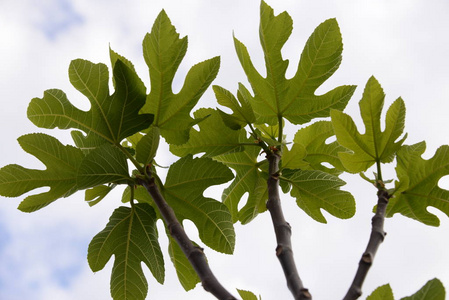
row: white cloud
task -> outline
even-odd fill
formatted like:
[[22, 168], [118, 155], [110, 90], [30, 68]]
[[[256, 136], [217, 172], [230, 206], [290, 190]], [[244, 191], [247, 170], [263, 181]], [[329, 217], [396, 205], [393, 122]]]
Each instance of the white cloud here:
[[[67, 1], [40, 1], [1, 1], [0, 6], [0, 71], [1, 131], [3, 135], [0, 164], [18, 163], [34, 167], [41, 166], [36, 160], [22, 151], [14, 139], [22, 134], [38, 131], [26, 118], [26, 108], [31, 97], [41, 97], [45, 88], [62, 88], [77, 105], [86, 105], [85, 101], [68, 82], [67, 69], [71, 59], [78, 58], [109, 64], [108, 46], [132, 60], [143, 78], [148, 78], [146, 66], [141, 55], [141, 40], [163, 7], [182, 36], [189, 35], [189, 50], [180, 70], [184, 75], [193, 64], [217, 55], [222, 57], [221, 71], [215, 83], [234, 91], [238, 81], [246, 81], [234, 52], [232, 33], [247, 46], [262, 73], [263, 54], [258, 42], [258, 17], [259, 1], [169, 1]], [[290, 59], [290, 71], [294, 71], [306, 40], [316, 26], [327, 18], [336, 17], [341, 27], [345, 47], [342, 65], [322, 90], [341, 84], [356, 84], [360, 86], [347, 109], [353, 114], [358, 114], [358, 102], [367, 79], [374, 74], [385, 88], [387, 105], [402, 94], [407, 106], [407, 128], [410, 143], [427, 139], [431, 156], [438, 145], [448, 143], [447, 128], [448, 68], [449, 64], [447, 35], [449, 6], [444, 0], [424, 4], [418, 1], [387, 1], [356, 0], [331, 4], [327, 1], [287, 1], [271, 3], [277, 13], [287, 9], [294, 21], [294, 31], [284, 50], [285, 56]], [[92, 209], [83, 202], [82, 192], [67, 199], [63, 199], [36, 213], [24, 214], [15, 209], [20, 200], [2, 198], [0, 206], [0, 298], [8, 300], [27, 299], [109, 299], [109, 281], [111, 261], [105, 270], [93, 275], [87, 266], [86, 254], [88, 241], [104, 227], [112, 210], [120, 204], [120, 194], [116, 193]], [[317, 299], [335, 299], [335, 295], [344, 296], [369, 235], [371, 210], [375, 200], [374, 189], [354, 176], [349, 176], [347, 190], [353, 191], [358, 201], [358, 214], [351, 220], [339, 220], [327, 215], [329, 225], [317, 224], [296, 207], [293, 199], [286, 198], [284, 202], [287, 218], [293, 226], [293, 239], [298, 267], [305, 284]], [[377, 286], [390, 282], [397, 298], [411, 294], [428, 280], [437, 276], [449, 287], [449, 258], [446, 251], [449, 222], [442, 212], [436, 212], [442, 221], [441, 228], [430, 228], [399, 216], [386, 221], [387, 238], [381, 246], [364, 288], [365, 297]], [[289, 298], [277, 259], [274, 255], [274, 238], [268, 214], [247, 226], [237, 226], [237, 246], [235, 258], [205, 250], [215, 271], [226, 287], [249, 289], [262, 294], [264, 299]], [[183, 294], [166, 254], [167, 286], [160, 286], [150, 277], [150, 299], [213, 299], [199, 287], [195, 291]], [[200, 103], [206, 106], [215, 106], [213, 95], [209, 91]], [[69, 143], [68, 132], [47, 131]], [[162, 164], [170, 164], [171, 157], [163, 157]]]

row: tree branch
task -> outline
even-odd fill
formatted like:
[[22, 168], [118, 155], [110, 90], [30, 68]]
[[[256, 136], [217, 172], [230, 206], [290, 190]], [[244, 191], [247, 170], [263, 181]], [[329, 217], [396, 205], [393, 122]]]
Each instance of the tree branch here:
[[145, 179], [139, 178], [139, 184], [145, 187], [152, 197], [160, 212], [171, 235], [178, 244], [195, 270], [199, 277], [205, 290], [213, 294], [217, 299], [224, 300], [236, 300], [220, 283], [212, 272], [208, 264], [202, 249], [194, 245], [189, 238], [180, 222], [178, 220], [172, 208], [168, 205], [155, 182], [153, 177], [150, 178], [146, 177]]
[[362, 285], [372, 264], [378, 248], [383, 241], [386, 235], [384, 228], [384, 224], [386, 208], [389, 201], [390, 196], [387, 191], [383, 189], [379, 189], [377, 194], [378, 196], [378, 200], [376, 212], [372, 219], [372, 228], [370, 238], [366, 249], [359, 263], [359, 266], [354, 279], [344, 299], [345, 300], [353, 300], [359, 298], [362, 294]]
[[280, 262], [284, 272], [287, 281], [287, 285], [296, 300], [312, 299], [311, 295], [303, 285], [298, 273], [294, 259], [291, 241], [291, 227], [284, 217], [280, 201], [279, 190], [279, 166], [280, 156], [276, 153], [271, 152], [267, 154], [267, 159], [269, 163], [269, 177], [267, 181], [268, 191], [268, 197], [267, 208], [270, 212], [277, 241], [276, 255]]

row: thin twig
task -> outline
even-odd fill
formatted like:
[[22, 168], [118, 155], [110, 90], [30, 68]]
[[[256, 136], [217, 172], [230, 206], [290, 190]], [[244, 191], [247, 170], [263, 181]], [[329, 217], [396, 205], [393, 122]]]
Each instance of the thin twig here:
[[139, 177], [139, 184], [145, 187], [152, 197], [160, 212], [171, 235], [178, 244], [195, 270], [199, 277], [205, 290], [213, 294], [217, 299], [224, 300], [235, 300], [237, 299], [223, 287], [212, 272], [208, 264], [202, 249], [194, 245], [189, 238], [177, 218], [172, 208], [168, 205], [155, 182], [154, 178], [145, 177], [145, 179]]
[[279, 164], [280, 156], [274, 152], [267, 153], [267, 159], [269, 163], [269, 173], [270, 175], [267, 182], [268, 188], [268, 197], [267, 208], [270, 212], [276, 237], [277, 243], [276, 254], [281, 264], [287, 281], [287, 285], [296, 300], [312, 299], [311, 295], [303, 285], [298, 273], [294, 259], [291, 241], [291, 227], [284, 217], [280, 201], [279, 190]]
[[353, 281], [344, 299], [345, 300], [354, 300], [358, 298], [362, 295], [362, 285], [372, 264], [378, 248], [383, 241], [386, 235], [384, 228], [384, 224], [386, 208], [390, 197], [389, 193], [383, 189], [379, 189], [377, 194], [378, 196], [378, 200], [376, 212], [372, 219], [372, 228], [370, 238], [366, 249], [359, 263], [359, 266]]

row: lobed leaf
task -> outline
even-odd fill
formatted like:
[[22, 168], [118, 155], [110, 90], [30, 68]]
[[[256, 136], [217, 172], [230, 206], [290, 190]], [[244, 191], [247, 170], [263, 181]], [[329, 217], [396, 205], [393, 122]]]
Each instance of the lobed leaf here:
[[234, 38], [235, 47], [240, 61], [254, 92], [254, 96], [247, 95], [259, 123], [267, 123], [273, 125], [277, 123], [282, 116], [294, 124], [304, 124], [315, 118], [329, 116], [330, 110], [335, 109], [343, 110], [355, 90], [355, 86], [341, 86], [322, 95], [316, 95], [316, 90], [339, 68], [343, 46], [339, 28], [335, 19], [329, 19], [318, 26], [307, 42], [301, 57], [296, 74], [291, 80], [285, 77], [288, 64], [288, 60], [284, 60], [280, 51], [292, 32], [292, 21], [290, 16], [285, 12], [275, 16], [272, 8], [262, 1], [260, 12], [261, 17], [259, 35], [264, 54], [267, 74], [265, 79], [254, 67], [247, 49], [238, 39]]
[[35, 98], [30, 102], [28, 109], [28, 117], [37, 127], [67, 129], [71, 128], [78, 129], [84, 132], [87, 136], [83, 136], [80, 132], [74, 133], [74, 138], [77, 143], [87, 148], [97, 146], [102, 143], [107, 142], [118, 145], [123, 139], [150, 126], [154, 116], [147, 114], [138, 114], [145, 102], [146, 92], [141, 81], [134, 71], [129, 68], [118, 58], [114, 65], [113, 76], [116, 87], [114, 94], [110, 96], [108, 85], [109, 77], [107, 67], [103, 64], [94, 64], [85, 60], [78, 59], [71, 62], [69, 69], [69, 75], [72, 85], [89, 99], [91, 106], [90, 111], [84, 111], [77, 108], [70, 103], [65, 93], [55, 89], [45, 91], [43, 99]]
[[351, 218], [355, 213], [355, 204], [353, 196], [348, 192], [340, 190], [340, 187], [346, 183], [344, 181], [333, 175], [317, 170], [287, 170], [282, 170], [282, 175], [279, 179], [286, 181], [291, 184], [292, 188], [291, 192], [291, 196], [296, 198], [298, 206], [302, 209], [315, 220], [326, 224], [326, 220], [320, 210], [324, 209], [334, 216], [343, 219]]
[[148, 285], [141, 266], [141, 261], [145, 263], [152, 273], [156, 280], [160, 283], [164, 282], [165, 271], [162, 253], [158, 241], [158, 236], [156, 226], [156, 214], [150, 205], [146, 204], [136, 204], [130, 208], [126, 207], [119, 207], [112, 214], [106, 227], [94, 237], [89, 245], [88, 252], [88, 259], [89, 265], [94, 272], [102, 270], [113, 254], [115, 259], [111, 277], [111, 295], [114, 300], [134, 299], [139, 300], [145, 299], [148, 291]]
[[[214, 159], [235, 170], [236, 175], [232, 183], [223, 192], [222, 197], [222, 201], [229, 209], [231, 213], [233, 222], [237, 222], [239, 220], [244, 224], [248, 223], [257, 216], [257, 214], [266, 210], [266, 201], [268, 198], [266, 180], [259, 169], [260, 164], [257, 160], [260, 151], [260, 147], [252, 147], [248, 146], [243, 151], [214, 157]], [[238, 206], [241, 199], [245, 193], [248, 193], [248, 200], [245, 206], [239, 212]]]
[[183, 144], [188, 141], [190, 128], [196, 124], [195, 120], [190, 116], [190, 112], [204, 92], [209, 86], [218, 73], [220, 62], [219, 56], [200, 63], [192, 67], [189, 71], [185, 79], [183, 86], [178, 94], [174, 94], [172, 90], [173, 79], [178, 68], [187, 51], [187, 37], [180, 39], [179, 35], [164, 10], [162, 11], [157, 18], [150, 33], [145, 36], [143, 43], [144, 58], [149, 68], [151, 85], [151, 91], [147, 98], [147, 102], [141, 111], [155, 115], [153, 125], [159, 128], [162, 135], [169, 144]]
[[213, 199], [204, 197], [203, 194], [206, 189], [213, 185], [225, 183], [233, 178], [233, 174], [227, 167], [220, 163], [207, 158], [198, 158], [194, 159], [189, 155], [179, 160], [170, 166], [164, 187], [164, 195], [167, 202], [174, 210], [179, 220], [188, 219], [192, 221], [198, 229], [201, 240], [208, 246], [217, 251], [229, 254], [233, 252], [235, 241], [235, 235], [231, 215], [227, 207], [222, 203]]
[[200, 130], [191, 129], [189, 141], [182, 145], [170, 145], [170, 151], [174, 154], [181, 157], [190, 154], [205, 153], [205, 156], [213, 157], [214, 156], [237, 151], [241, 151], [243, 149], [242, 142], [246, 142], [246, 132], [243, 130], [233, 130], [224, 125], [222, 118], [220, 116], [217, 110], [203, 108], [198, 110], [194, 114], [195, 118], [204, 120], [198, 124]]
[[212, 86], [218, 103], [223, 106], [230, 108], [233, 112], [233, 114], [229, 115], [225, 113], [220, 110], [223, 120], [227, 126], [233, 129], [239, 129], [246, 126], [248, 124], [256, 123], [256, 119], [252, 108], [249, 101], [248, 97], [244, 96], [248, 94], [242, 91], [246, 90], [243, 85], [239, 83], [239, 89], [237, 92], [237, 100], [232, 93], [225, 89], [219, 86]]
[[445, 145], [438, 148], [434, 156], [430, 160], [425, 160], [421, 157], [425, 150], [425, 141], [411, 146], [403, 146], [397, 156], [397, 164], [396, 171], [399, 180], [395, 182], [397, 191], [394, 197], [390, 199], [390, 203], [387, 207], [387, 216], [390, 217], [397, 213], [416, 220], [428, 225], [435, 226], [439, 226], [439, 219], [427, 210], [427, 206], [432, 206], [440, 210], [449, 216], [449, 190], [441, 189], [438, 185], [439, 180], [444, 176], [449, 175], [449, 146]]
[[77, 178], [77, 184], [79, 189], [84, 189], [108, 183], [123, 184], [129, 183], [132, 179], [130, 179], [126, 155], [121, 150], [114, 146], [109, 144], [103, 144], [89, 153], [83, 160], [79, 167]]
[[[342, 146], [336, 141], [330, 143], [326, 143], [327, 139], [334, 136], [334, 130], [331, 122], [327, 121], [319, 121], [301, 129], [295, 134], [294, 141], [294, 145], [300, 145], [305, 149], [306, 155], [303, 159], [311, 166], [307, 167], [302, 168], [309, 169], [319, 170], [336, 175], [340, 174], [345, 169], [341, 162], [338, 155], [339, 152], [347, 152], [347, 149]], [[323, 161], [330, 164], [335, 168], [330, 168], [323, 165]], [[299, 168], [297, 167], [292, 168], [290, 169]]]
[[398, 98], [389, 108], [386, 117], [385, 124], [385, 130], [381, 132], [381, 125], [380, 118], [383, 107], [385, 95], [381, 86], [375, 78], [371, 77], [367, 83], [361, 100], [359, 104], [362, 118], [366, 129], [364, 134], [359, 133], [355, 124], [351, 117], [340, 111], [334, 110], [331, 112], [332, 122], [338, 142], [343, 146], [352, 151], [352, 153], [346, 152], [339, 153], [339, 156], [344, 166], [349, 172], [356, 173], [365, 171], [376, 162], [387, 163], [391, 162], [407, 136], [405, 134], [402, 139], [398, 140], [403, 133], [405, 118], [405, 105], [402, 99]]
[[77, 179], [78, 169], [84, 157], [82, 151], [74, 147], [67, 145], [62, 145], [56, 138], [43, 134], [28, 134], [18, 138], [19, 143], [24, 151], [36, 157], [46, 166], [46, 170], [40, 170], [28, 169], [15, 164], [5, 166], [0, 171], [0, 194], [7, 197], [17, 197], [25, 193], [40, 187], [50, 187], [50, 191], [26, 197], [21, 203], [18, 208], [25, 212], [32, 212], [41, 209], [59, 198], [69, 196], [78, 190]]

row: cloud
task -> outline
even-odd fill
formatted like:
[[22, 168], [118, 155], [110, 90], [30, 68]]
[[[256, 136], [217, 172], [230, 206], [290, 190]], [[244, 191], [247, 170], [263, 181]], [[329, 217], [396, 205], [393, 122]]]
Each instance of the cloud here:
[[66, 0], [49, 0], [47, 1], [41, 1], [38, 3], [34, 3], [34, 8], [38, 13], [38, 17], [36, 21], [36, 26], [42, 30], [46, 36], [51, 40], [58, 38], [58, 36], [64, 34], [73, 27], [83, 24], [84, 19], [82, 15], [75, 10], [72, 4], [72, 1]]

